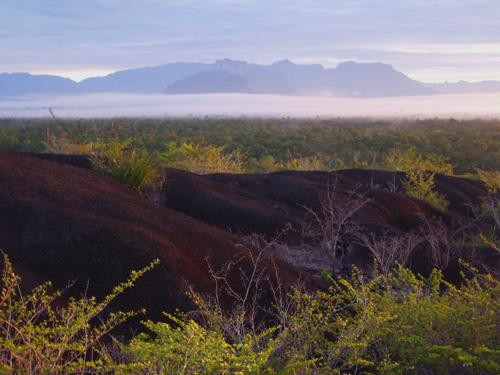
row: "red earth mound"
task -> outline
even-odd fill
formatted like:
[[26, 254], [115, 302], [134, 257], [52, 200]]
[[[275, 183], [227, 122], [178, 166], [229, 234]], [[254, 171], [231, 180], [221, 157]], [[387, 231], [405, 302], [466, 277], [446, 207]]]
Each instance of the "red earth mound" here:
[[[288, 232], [288, 236], [283, 240], [288, 244], [275, 253], [291, 263], [306, 269], [321, 269], [326, 264], [320, 255], [314, 255], [311, 247], [292, 252], [289, 247], [304, 242], [300, 231], [309, 209], [320, 213], [322, 201], [329, 191], [334, 190], [340, 201], [351, 199], [353, 190], [369, 201], [355, 214], [354, 219], [367, 233], [379, 233], [387, 231], [402, 233], [418, 229], [427, 221], [441, 220], [447, 226], [466, 215], [470, 205], [478, 205], [480, 197], [488, 193], [480, 182], [460, 178], [438, 175], [436, 185], [438, 191], [446, 196], [450, 203], [450, 210], [445, 213], [434, 208], [426, 202], [406, 197], [402, 192], [401, 180], [405, 176], [400, 173], [378, 170], [342, 170], [335, 172], [288, 171], [265, 174], [215, 174], [203, 176], [169, 168], [166, 172], [167, 182], [163, 192], [163, 205], [220, 228], [244, 236], [255, 232], [272, 237], [288, 226], [297, 229]], [[425, 246], [413, 254], [412, 267], [416, 272], [427, 273], [434, 267]], [[371, 264], [371, 255], [359, 246], [349, 245], [356, 249], [345, 260], [347, 269], [353, 264], [364, 267]], [[482, 260], [498, 269], [499, 255], [491, 249], [483, 249], [479, 254], [487, 260]], [[458, 274], [457, 264], [451, 262], [449, 271], [450, 279], [456, 279]]]
[[[402, 173], [373, 170], [343, 170], [335, 172], [313, 172], [289, 171], [264, 174], [215, 174], [202, 176], [170, 168], [166, 172], [168, 182], [164, 189], [164, 205], [222, 229], [245, 234], [254, 232], [272, 234], [282, 229], [286, 224], [299, 225], [305, 217], [306, 207], [316, 211], [320, 210], [321, 200], [329, 190], [334, 190], [341, 197], [347, 198], [351, 192], [355, 191], [360, 193], [370, 200], [356, 215], [359, 222], [385, 226], [391, 226], [405, 231], [416, 227], [421, 223], [420, 216], [448, 218], [448, 214], [438, 211], [425, 202], [409, 198], [402, 194], [401, 181]], [[486, 190], [479, 182], [448, 176], [438, 176], [436, 184], [439, 192], [444, 193], [450, 202], [450, 211], [454, 212], [466, 207], [470, 204], [477, 204], [480, 196], [486, 194]]]
[[[446, 213], [437, 210], [425, 202], [408, 198], [401, 193], [402, 174], [375, 170], [344, 170], [330, 173], [289, 171], [266, 174], [216, 174], [203, 176], [172, 169], [166, 169], [167, 182], [159, 197], [160, 207], [145, 196], [91, 170], [88, 159], [76, 156], [0, 152], [0, 246], [10, 257], [29, 285], [49, 279], [62, 284], [76, 279], [75, 293], [87, 287], [95, 295], [102, 296], [134, 270], [140, 269], [157, 257], [162, 262], [117, 302], [120, 308], [135, 309], [146, 307], [151, 318], [158, 318], [162, 311], [176, 308], [187, 309], [192, 307], [185, 293], [188, 282], [198, 291], [207, 292], [214, 290], [206, 259], [216, 270], [242, 254], [245, 235], [256, 233], [271, 237], [288, 225], [295, 229], [288, 232], [276, 263], [281, 282], [288, 285], [300, 279], [312, 288], [319, 287], [315, 279], [302, 272], [323, 269], [324, 259], [310, 252], [311, 246], [302, 248], [300, 230], [308, 209], [319, 211], [323, 197], [333, 189], [340, 199], [347, 200], [353, 190], [370, 200], [356, 214], [354, 220], [368, 233], [384, 232], [405, 233], [422, 225], [422, 217], [431, 220], [438, 218], [446, 225], [467, 212], [468, 205], [477, 204], [486, 189], [478, 182], [455, 177], [437, 176], [437, 189], [450, 200], [450, 210]], [[353, 251], [344, 259], [347, 265], [372, 265], [371, 256], [365, 249], [352, 245]], [[416, 271], [426, 273], [431, 267], [424, 248], [414, 253], [411, 264]], [[484, 251], [481, 256], [494, 269], [498, 269], [499, 253]], [[450, 265], [451, 279], [459, 274], [456, 262]], [[240, 283], [239, 269], [231, 274], [233, 283]], [[271, 264], [266, 260], [262, 267], [270, 268]], [[248, 269], [250, 264], [244, 262], [241, 266]]]
[[[136, 286], [117, 301], [120, 308], [135, 309], [146, 307], [151, 318], [159, 318], [162, 311], [189, 308], [191, 304], [185, 294], [187, 282], [199, 291], [211, 291], [213, 286], [207, 265], [207, 257], [215, 270], [221, 267], [242, 252], [241, 242], [229, 233], [173, 210], [155, 206], [147, 197], [89, 169], [83, 168], [76, 159], [46, 160], [52, 158], [0, 151], [0, 248], [7, 253], [18, 270], [32, 282], [50, 279], [61, 285], [76, 280], [74, 294], [86, 288], [98, 297], [110, 292], [113, 286], [126, 279], [131, 271], [140, 269], [156, 258], [162, 262], [138, 282]], [[315, 283], [296, 269], [276, 259], [280, 280], [287, 285], [300, 279], [313, 287]], [[239, 281], [238, 275], [232, 274], [235, 283]]]

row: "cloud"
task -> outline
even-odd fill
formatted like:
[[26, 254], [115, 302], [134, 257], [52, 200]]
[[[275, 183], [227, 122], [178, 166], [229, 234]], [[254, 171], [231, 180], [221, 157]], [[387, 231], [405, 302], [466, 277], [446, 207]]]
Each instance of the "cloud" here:
[[487, 58], [498, 54], [500, 42], [500, 7], [497, 0], [305, 0], [298, 1], [278, 0], [65, 0], [3, 0], [0, 15], [0, 71], [17, 66], [55, 70], [59, 65], [88, 64], [103, 69], [159, 64], [176, 60], [205, 61], [226, 57], [262, 62], [268, 62], [285, 57], [311, 61], [316, 56], [325, 56], [322, 60], [332, 63], [338, 59], [377, 60], [398, 64], [402, 67], [410, 67], [415, 56], [424, 64], [424, 57], [439, 66], [452, 55], [458, 55], [463, 68], [477, 59], [487, 63]]

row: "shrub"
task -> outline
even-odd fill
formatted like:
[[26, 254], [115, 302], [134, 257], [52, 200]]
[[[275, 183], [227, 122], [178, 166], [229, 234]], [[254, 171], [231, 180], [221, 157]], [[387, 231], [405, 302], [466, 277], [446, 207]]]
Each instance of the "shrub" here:
[[219, 173], [242, 173], [244, 170], [243, 163], [245, 156], [241, 151], [237, 150], [228, 153], [224, 152], [222, 147], [212, 145], [200, 144], [193, 144], [184, 142], [180, 144], [172, 143], [167, 143], [165, 150], [159, 155], [163, 166], [185, 170], [200, 174]]
[[484, 184], [490, 194], [497, 194], [500, 189], [500, 171], [489, 171], [483, 170], [479, 168], [475, 168], [476, 173], [479, 178]]
[[270, 339], [273, 329], [265, 330], [256, 336], [247, 333], [241, 343], [229, 343], [221, 332], [207, 329], [193, 320], [167, 315], [167, 318], [174, 324], [164, 323], [144, 322], [145, 327], [149, 330], [148, 334], [144, 333], [133, 338], [125, 350], [132, 355], [134, 367], [149, 374], [255, 374], [278, 374], [272, 367], [270, 360], [279, 344], [279, 337]]
[[163, 180], [161, 173], [161, 169], [158, 167], [157, 162], [153, 156], [145, 150], [132, 147], [129, 142], [114, 142], [112, 143], [98, 145], [92, 155], [92, 161], [95, 169], [108, 175], [115, 180], [138, 190], [156, 187], [162, 184]]
[[276, 171], [280, 170], [284, 168], [282, 164], [278, 161], [271, 155], [265, 155], [257, 159], [256, 157], [251, 157], [245, 161], [245, 168], [248, 172], [253, 173], [267, 173]]
[[499, 194], [500, 188], [500, 172], [496, 171], [487, 171], [477, 168], [475, 170], [479, 178], [484, 184], [488, 192], [485, 196], [481, 197], [480, 215], [484, 218], [484, 221], [491, 224], [489, 230], [480, 234], [480, 239], [484, 245], [494, 248], [498, 251], [500, 251], [500, 239], [499, 235], [500, 227], [500, 198]]
[[241, 315], [209, 306], [205, 300], [194, 294], [192, 299], [202, 309], [196, 314], [166, 314], [167, 322], [143, 322], [146, 330], [126, 343], [118, 343], [114, 353], [101, 340], [109, 331], [135, 314], [119, 312], [103, 315], [103, 311], [114, 298], [132, 285], [145, 272], [158, 262], [153, 263], [141, 271], [132, 273], [128, 281], [114, 288], [111, 294], [99, 302], [93, 298], [69, 299], [62, 307], [54, 302], [61, 296], [61, 292], [51, 292], [51, 284], [43, 284], [26, 295], [20, 293], [19, 278], [15, 276], [8, 258], [4, 255], [4, 267], [0, 297], [0, 373], [52, 374], [71, 373], [162, 374], [464, 374], [497, 374], [500, 370], [500, 340], [498, 336], [500, 321], [500, 282], [489, 275], [481, 275], [469, 267], [462, 285], [454, 286], [445, 281], [440, 270], [434, 270], [428, 278], [419, 277], [400, 265], [387, 274], [374, 274], [368, 279], [355, 270], [350, 280], [329, 278], [332, 286], [327, 290], [313, 293], [296, 288], [283, 301], [280, 290], [273, 309], [259, 307], [277, 319], [268, 321], [266, 326], [238, 325], [243, 330], [236, 336], [229, 334], [220, 323], [237, 319]]
[[288, 170], [298, 170], [311, 171], [318, 170], [329, 171], [335, 169], [336, 164], [334, 159], [330, 156], [323, 154], [319, 153], [313, 156], [305, 157], [293, 157], [285, 164], [284, 168]]
[[407, 269], [399, 267], [388, 276], [377, 276], [367, 282], [359, 273], [351, 281], [344, 279], [333, 281], [328, 293], [321, 292], [315, 295], [296, 292], [293, 297], [296, 304], [296, 310], [291, 319], [288, 328], [293, 339], [289, 352], [308, 357], [313, 356], [318, 359], [314, 366], [321, 373], [329, 373], [434, 374], [495, 374], [500, 372], [500, 341], [498, 336], [500, 287], [500, 283], [488, 275], [474, 275], [457, 288], [444, 280], [441, 272], [435, 269], [427, 280], [415, 275]]
[[116, 312], [103, 315], [104, 310], [115, 298], [133, 285], [137, 279], [158, 263], [154, 262], [140, 271], [132, 272], [129, 279], [115, 287], [110, 294], [101, 301], [97, 301], [94, 297], [70, 298], [60, 308], [62, 291], [52, 291], [52, 284], [48, 282], [36, 287], [27, 295], [21, 294], [20, 279], [14, 273], [8, 257], [4, 254], [3, 259], [2, 287], [0, 295], [0, 373], [45, 374], [90, 373], [103, 373], [113, 369], [114, 364], [101, 340], [113, 329], [139, 312]]
[[398, 149], [386, 156], [385, 161], [385, 165], [391, 169], [399, 171], [405, 172], [406, 176], [403, 182], [403, 187], [407, 195], [413, 198], [424, 200], [428, 202], [435, 207], [442, 210], [446, 210], [449, 204], [445, 197], [435, 191], [435, 177], [437, 173], [453, 175], [453, 165], [447, 163], [446, 158], [434, 154], [430, 154], [425, 158], [417, 153], [416, 148], [409, 148], [407, 151], [403, 152]]

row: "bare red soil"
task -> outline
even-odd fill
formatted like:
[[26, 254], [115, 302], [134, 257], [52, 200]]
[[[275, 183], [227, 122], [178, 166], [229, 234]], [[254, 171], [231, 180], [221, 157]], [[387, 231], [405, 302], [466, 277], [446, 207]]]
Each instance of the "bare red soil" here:
[[[334, 186], [340, 197], [347, 197], [355, 189], [370, 200], [356, 215], [355, 220], [369, 231], [393, 230], [402, 233], [422, 226], [422, 218], [439, 218], [448, 224], [458, 216], [467, 214], [468, 205], [478, 203], [479, 197], [486, 193], [481, 183], [456, 177], [438, 176], [436, 188], [450, 200], [450, 212], [443, 213], [424, 202], [408, 198], [401, 193], [402, 174], [384, 171], [346, 170], [331, 173], [291, 171], [257, 175], [244, 174], [240, 175], [220, 174], [202, 176], [178, 170], [166, 170], [167, 182], [160, 194], [161, 208], [145, 196], [91, 170], [87, 158], [77, 156], [20, 154], [0, 151], [0, 246], [10, 257], [30, 286], [44, 280], [54, 280], [60, 285], [77, 280], [73, 293], [78, 293], [87, 288], [92, 295], [103, 296], [117, 283], [126, 279], [130, 271], [140, 269], [156, 258], [162, 262], [117, 302], [119, 307], [135, 309], [146, 307], [151, 318], [158, 318], [163, 310], [188, 309], [192, 306], [186, 295], [187, 283], [202, 292], [212, 291], [213, 287], [206, 260], [217, 270], [243, 252], [242, 237], [254, 232], [271, 237], [288, 225], [293, 228], [284, 240], [286, 245], [294, 245], [300, 240], [299, 231], [306, 214], [306, 208], [319, 211], [322, 197]], [[309, 268], [291, 258], [298, 253], [289, 252], [275, 261], [282, 284], [291, 285], [300, 279], [311, 288], [319, 287], [316, 280], [303, 271]], [[415, 253], [411, 266], [419, 272], [427, 273], [431, 266], [423, 250]], [[359, 249], [347, 259], [350, 264], [366, 265], [372, 262], [367, 250]], [[484, 250], [482, 257], [485, 262], [498, 270], [499, 253]], [[305, 261], [321, 263], [314, 255], [305, 253]], [[230, 275], [236, 285], [240, 281], [238, 271]], [[457, 275], [457, 265], [453, 263], [451, 273]], [[262, 266], [271, 270], [271, 264], [266, 260]], [[248, 261], [244, 261], [241, 267], [249, 269]]]
[[[164, 190], [164, 205], [226, 230], [246, 234], [254, 232], [272, 234], [283, 228], [287, 223], [299, 225], [305, 217], [305, 207], [320, 211], [321, 199], [329, 190], [335, 190], [340, 197], [348, 197], [351, 191], [356, 191], [369, 198], [370, 202], [361, 209], [357, 216], [359, 222], [395, 227], [401, 230], [410, 230], [421, 224], [419, 216], [449, 218], [449, 214], [438, 211], [424, 201], [408, 198], [402, 194], [401, 180], [403, 176], [401, 173], [375, 170], [343, 170], [335, 172], [311, 172], [289, 171], [266, 174], [216, 174], [202, 176], [183, 171], [170, 169], [166, 173], [168, 181]], [[437, 188], [450, 202], [450, 212], [456, 213], [465, 211], [468, 204], [478, 204], [480, 196], [487, 193], [481, 182], [440, 175], [437, 179]]]
[[[425, 201], [409, 198], [403, 194], [402, 184], [403, 174], [389, 171], [352, 169], [333, 172], [314, 172], [288, 171], [265, 174], [215, 174], [202, 176], [183, 171], [170, 169], [165, 172], [168, 180], [163, 193], [163, 205], [220, 228], [243, 236], [253, 233], [263, 234], [271, 238], [288, 226], [293, 228], [284, 239], [287, 246], [281, 247], [276, 253], [284, 259], [304, 269], [323, 268], [326, 262], [309, 245], [304, 246], [300, 230], [307, 215], [307, 209], [320, 212], [323, 199], [328, 192], [334, 190], [340, 200], [348, 200], [354, 190], [369, 201], [354, 215], [354, 220], [368, 233], [392, 232], [397, 234], [419, 229], [427, 221], [439, 220], [449, 226], [460, 220], [469, 220], [470, 207], [479, 204], [480, 197], [486, 195], [487, 191], [481, 182], [457, 177], [438, 175], [436, 181], [437, 191], [446, 197], [450, 204], [447, 213], [437, 210]], [[427, 275], [434, 266], [425, 246], [419, 246], [412, 258], [411, 265], [414, 271]], [[372, 264], [371, 253], [359, 246], [352, 246], [353, 250], [345, 260], [347, 269], [354, 265], [364, 268]], [[474, 252], [480, 264], [488, 264], [490, 269], [499, 269], [500, 259], [498, 252], [488, 248], [475, 249], [471, 248], [465, 252]], [[459, 280], [460, 274], [456, 258], [444, 271], [450, 280]], [[301, 250], [291, 251], [291, 246], [297, 248], [299, 243]]]
[[[242, 252], [241, 241], [227, 232], [170, 209], [157, 207], [145, 196], [91, 170], [48, 160], [19, 153], [0, 152], [0, 246], [10, 257], [15, 265], [30, 281], [51, 279], [62, 285], [69, 281], [78, 281], [72, 291], [76, 293], [88, 287], [90, 293], [99, 296], [105, 295], [119, 282], [125, 280], [131, 271], [140, 269], [158, 257], [162, 263], [145, 276], [118, 302], [121, 308], [147, 308], [150, 317], [159, 318], [162, 311], [178, 308], [185, 309], [191, 307], [185, 293], [187, 282], [200, 291], [211, 291], [213, 286], [207, 267], [207, 258], [216, 270]], [[282, 282], [292, 284], [300, 278], [313, 287], [314, 282], [293, 267], [276, 260]], [[237, 274], [233, 281], [238, 282]]]

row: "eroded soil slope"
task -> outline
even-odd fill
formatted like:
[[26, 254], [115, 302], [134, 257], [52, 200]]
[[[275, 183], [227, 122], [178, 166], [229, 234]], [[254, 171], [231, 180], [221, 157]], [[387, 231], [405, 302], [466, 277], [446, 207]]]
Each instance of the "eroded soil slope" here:
[[[171, 209], [157, 207], [145, 196], [89, 169], [71, 158], [56, 158], [57, 162], [26, 154], [0, 152], [0, 248], [6, 252], [28, 283], [35, 284], [40, 281], [50, 279], [62, 285], [70, 281], [77, 281], [72, 292], [77, 293], [87, 287], [90, 293], [101, 296], [109, 292], [114, 285], [126, 279], [130, 272], [141, 268], [156, 258], [162, 262], [119, 301], [121, 308], [147, 308], [151, 318], [159, 318], [162, 311], [190, 307], [185, 291], [188, 283], [200, 291], [211, 291], [213, 286], [207, 267], [207, 258], [215, 270], [245, 251], [240, 240], [229, 233]], [[296, 269], [277, 260], [278, 270], [283, 281], [291, 284], [300, 277], [307, 282], [308, 278]], [[233, 275], [236, 284], [239, 275]]]

